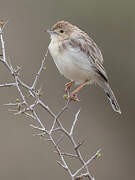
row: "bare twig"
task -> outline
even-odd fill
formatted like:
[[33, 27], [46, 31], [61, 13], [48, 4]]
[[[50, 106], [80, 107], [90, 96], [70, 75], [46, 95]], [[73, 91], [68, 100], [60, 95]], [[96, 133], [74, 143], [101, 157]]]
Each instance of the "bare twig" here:
[[101, 151], [101, 149], [99, 149], [86, 163], [79, 169], [75, 172], [73, 176], [75, 176], [81, 171], [89, 164], [97, 157], [98, 157], [98, 155]]
[[[2, 55], [0, 56], [0, 60], [5, 66], [9, 71], [11, 75], [14, 79], [14, 82], [0, 84], [0, 87], [15, 87], [18, 91], [21, 100], [17, 99], [14, 103], [10, 102], [4, 105], [16, 108], [16, 110], [12, 109], [9, 110], [12, 111], [17, 115], [19, 114], [23, 114], [28, 117], [31, 118], [36, 121], [38, 125], [36, 126], [33, 124], [29, 125], [34, 129], [40, 131], [39, 133], [33, 134], [41, 137], [48, 136], [44, 138], [53, 144], [56, 153], [59, 155], [60, 161], [56, 161], [60, 166], [64, 168], [72, 180], [77, 180], [85, 178], [83, 177], [90, 179], [90, 180], [94, 180], [94, 178], [91, 174], [88, 168], [88, 166], [92, 161], [98, 157], [101, 150], [98, 150], [86, 163], [79, 149], [82, 144], [83, 146], [83, 142], [79, 143], [76, 143], [76, 142], [73, 135], [74, 134], [75, 126], [78, 120], [78, 116], [80, 112], [80, 109], [75, 115], [75, 117], [70, 130], [69, 133], [66, 129], [62, 124], [60, 120], [60, 119], [66, 110], [68, 110], [71, 103], [71, 99], [67, 100], [65, 104], [57, 114], [52, 111], [50, 107], [43, 102], [40, 98], [40, 92], [35, 90], [36, 88], [37, 82], [42, 70], [44, 69], [44, 66], [47, 54], [48, 54], [48, 49], [43, 59], [40, 67], [39, 70], [35, 76], [32, 86], [30, 86], [26, 84], [20, 79], [19, 74], [21, 67], [17, 66], [17, 70], [16, 68], [15, 70], [11, 64], [11, 61], [7, 60], [5, 47], [5, 43], [3, 37], [3, 27], [5, 27], [4, 23], [0, 21], [0, 39], [2, 50]], [[44, 121], [40, 119], [38, 114], [36, 112], [36, 106], [40, 106], [41, 107], [51, 116], [52, 120], [51, 122], [50, 120], [51, 127], [48, 131], [47, 128], [44, 124], [45, 124], [45, 118]], [[62, 152], [60, 144], [61, 140], [66, 136], [72, 144], [71, 148], [76, 152], [72, 154], [68, 152]], [[78, 159], [81, 163], [82, 165], [80, 169], [74, 170], [74, 173], [72, 172], [65, 159], [65, 155], [66, 156], [70, 158]], [[24, 87], [28, 92], [34, 99], [34, 103], [32, 104], [29, 103], [23, 90]], [[55, 135], [58, 131], [62, 133], [62, 134], [59, 139], [56, 140]], [[81, 171], [84, 170], [87, 172], [80, 175]], [[68, 96], [69, 94], [71, 92], [68, 92]]]
[[15, 88], [16, 84], [17, 83], [3, 83], [5, 84], [0, 84], [0, 87], [13, 87], [14, 86]]
[[78, 116], [80, 112], [80, 109], [75, 115], [75, 120], [74, 118], [73, 124], [70, 131], [70, 137], [73, 133], [73, 131], [76, 123], [78, 119]]
[[[65, 153], [61, 153], [62, 155], [67, 156], [74, 158], [77, 158], [78, 160], [78, 156], [75, 154], [68, 153], [64, 152]], [[58, 153], [55, 151], [54, 151], [54, 152]]]
[[41, 72], [43, 69], [46, 58], [48, 54], [48, 50], [47, 50], [42, 62], [39, 70], [37, 74], [36, 75], [35, 79], [32, 85], [31, 89], [35, 89], [38, 78], [39, 77]]

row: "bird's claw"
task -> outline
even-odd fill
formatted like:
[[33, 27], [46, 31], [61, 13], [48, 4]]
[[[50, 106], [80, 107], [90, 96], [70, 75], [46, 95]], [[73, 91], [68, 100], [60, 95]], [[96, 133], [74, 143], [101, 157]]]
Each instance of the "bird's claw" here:
[[77, 96], [77, 94], [72, 94], [72, 92], [68, 98], [71, 100], [76, 101], [78, 101], [76, 102], [80, 101]]
[[70, 93], [70, 89], [73, 83], [73, 81], [71, 81], [65, 84], [65, 92], [67, 95], [69, 91]]
[[79, 102], [80, 101], [77, 96], [77, 94], [72, 94], [72, 92], [69, 96], [66, 94], [63, 95], [63, 98], [67, 100], [71, 100]]
[[70, 87], [65, 85], [65, 90], [64, 90], [66, 94], [70, 91]]

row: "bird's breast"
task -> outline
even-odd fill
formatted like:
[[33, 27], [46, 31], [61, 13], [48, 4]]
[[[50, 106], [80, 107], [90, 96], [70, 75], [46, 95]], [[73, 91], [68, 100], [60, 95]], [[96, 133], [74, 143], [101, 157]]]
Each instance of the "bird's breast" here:
[[75, 52], [72, 48], [71, 50], [70, 47], [66, 47], [56, 41], [51, 41], [50, 45], [49, 46], [49, 50], [52, 57], [57, 67], [61, 74], [65, 76], [68, 79], [73, 80], [79, 82], [81, 82], [87, 79], [89, 79], [90, 73], [91, 70], [89, 61], [84, 55], [79, 52]]

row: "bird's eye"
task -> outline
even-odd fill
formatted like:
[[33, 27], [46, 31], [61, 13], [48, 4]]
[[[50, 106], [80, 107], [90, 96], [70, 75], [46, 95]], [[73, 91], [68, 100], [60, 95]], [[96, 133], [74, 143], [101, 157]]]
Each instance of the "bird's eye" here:
[[60, 33], [64, 33], [64, 30], [60, 30]]

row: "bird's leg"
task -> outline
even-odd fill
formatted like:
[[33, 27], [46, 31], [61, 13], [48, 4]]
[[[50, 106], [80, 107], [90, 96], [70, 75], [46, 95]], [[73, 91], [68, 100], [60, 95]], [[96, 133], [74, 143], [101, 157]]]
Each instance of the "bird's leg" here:
[[70, 90], [70, 89], [74, 82], [75, 81], [71, 81], [65, 84], [65, 92], [66, 94], [71, 91]]
[[76, 101], [80, 101], [79, 100], [77, 96], [77, 94], [80, 90], [82, 88], [87, 84], [88, 80], [85, 81], [71, 93], [69, 98], [72, 100]]

